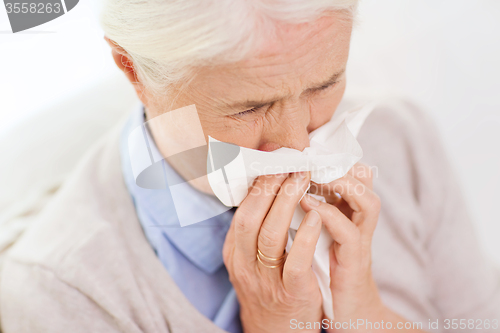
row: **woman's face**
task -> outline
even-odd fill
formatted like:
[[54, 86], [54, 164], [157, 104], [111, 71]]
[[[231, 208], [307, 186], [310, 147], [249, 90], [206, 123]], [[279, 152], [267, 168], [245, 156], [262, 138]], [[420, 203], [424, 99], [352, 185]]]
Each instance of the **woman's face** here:
[[[302, 150], [309, 145], [308, 133], [324, 124], [331, 118], [342, 98], [346, 86], [345, 71], [348, 55], [352, 23], [348, 20], [339, 20], [339, 12], [332, 16], [325, 16], [313, 23], [296, 25], [284, 26], [275, 40], [270, 40], [252, 57], [247, 60], [227, 65], [201, 69], [192, 82], [182, 90], [177, 91], [162, 104], [156, 105], [146, 105], [148, 120], [166, 112], [189, 105], [195, 104], [205, 137], [209, 135], [219, 140], [254, 149], [269, 151], [284, 147]], [[157, 127], [152, 129], [153, 135], [161, 152], [168, 157], [168, 147], [162, 145]], [[183, 173], [182, 167], [174, 166], [179, 173]]]

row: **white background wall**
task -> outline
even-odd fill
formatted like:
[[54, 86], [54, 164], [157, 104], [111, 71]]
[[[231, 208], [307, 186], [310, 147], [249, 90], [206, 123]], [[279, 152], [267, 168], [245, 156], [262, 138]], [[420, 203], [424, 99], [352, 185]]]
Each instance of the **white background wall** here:
[[459, 174], [462, 187], [466, 193], [467, 203], [484, 248], [500, 262], [500, 216], [497, 209], [500, 205], [500, 0], [362, 0], [358, 27], [353, 35], [348, 74], [348, 91], [388, 91], [408, 96], [424, 106], [438, 123], [453, 162]]
[[[359, 91], [374, 93], [391, 92], [408, 96], [422, 105], [435, 119], [441, 130], [450, 155], [460, 176], [460, 181], [468, 200], [468, 205], [484, 250], [500, 263], [500, 220], [497, 209], [500, 205], [500, 97], [500, 0], [362, 0], [358, 25], [353, 35], [348, 75], [348, 94]], [[11, 33], [4, 7], [0, 6], [0, 133], [40, 110], [56, 103], [63, 97], [67, 97], [117, 71], [94, 15], [94, 6], [91, 0], [82, 0], [73, 10], [53, 22], [16, 34]]]

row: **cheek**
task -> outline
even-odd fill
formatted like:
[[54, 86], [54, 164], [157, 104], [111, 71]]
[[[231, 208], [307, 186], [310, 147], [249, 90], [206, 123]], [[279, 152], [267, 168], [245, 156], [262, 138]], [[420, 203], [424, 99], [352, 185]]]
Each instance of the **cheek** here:
[[262, 119], [260, 118], [254, 121], [242, 122], [238, 122], [225, 117], [215, 117], [211, 119], [200, 119], [208, 143], [208, 135], [220, 141], [228, 142], [236, 145], [253, 149], [257, 149], [261, 140], [263, 126], [262, 125]]

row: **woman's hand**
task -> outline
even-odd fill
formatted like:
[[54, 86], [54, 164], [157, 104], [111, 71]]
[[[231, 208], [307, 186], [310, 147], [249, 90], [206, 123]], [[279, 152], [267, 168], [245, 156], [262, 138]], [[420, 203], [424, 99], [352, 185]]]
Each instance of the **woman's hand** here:
[[[236, 211], [225, 241], [223, 252], [224, 262], [228, 270], [230, 279], [236, 291], [240, 305], [240, 316], [245, 333], [256, 333], [298, 331], [292, 328], [293, 319], [297, 322], [320, 322], [322, 318], [322, 298], [316, 277], [311, 268], [315, 248], [321, 229], [321, 217], [310, 209], [298, 230], [289, 253], [285, 258], [274, 260], [265, 258], [281, 258], [285, 252], [289, 228], [294, 211], [310, 182], [309, 172], [301, 172], [288, 175], [262, 176], [257, 179], [248, 195]], [[302, 332], [320, 332], [319, 326], [314, 330], [298, 330]], [[261, 256], [262, 263], [257, 258], [258, 248], [265, 257]]]
[[[406, 320], [386, 307], [381, 300], [371, 272], [371, 245], [373, 233], [377, 223], [381, 205], [380, 199], [372, 190], [372, 173], [368, 166], [358, 163], [351, 169], [347, 175], [328, 184], [312, 184], [310, 192], [324, 196], [327, 203], [320, 202], [307, 194], [301, 202], [302, 208], [307, 212], [314, 210], [320, 214], [322, 221], [334, 240], [330, 250], [330, 266], [331, 288], [335, 318], [333, 324], [330, 320], [328, 332], [372, 332], [368, 325], [352, 328], [350, 322], [359, 323], [358, 319], [365, 322], [378, 323], [380, 327], [379, 332], [393, 332], [401, 329], [407, 332], [424, 332], [417, 329], [405, 329]], [[341, 198], [337, 197], [336, 193], [340, 194]]]
[[[335, 320], [343, 322], [351, 320], [374, 318], [384, 311], [384, 307], [380, 299], [377, 288], [371, 273], [371, 246], [372, 238], [377, 222], [381, 204], [379, 198], [372, 190], [372, 174], [369, 167], [361, 164], [356, 164], [346, 176], [327, 184], [313, 184], [309, 192], [326, 197], [327, 203], [320, 202], [307, 194], [301, 202], [302, 209], [307, 212], [314, 210], [319, 213], [326, 228], [334, 240], [330, 250], [330, 261], [331, 287]], [[335, 193], [341, 194], [340, 200]]]

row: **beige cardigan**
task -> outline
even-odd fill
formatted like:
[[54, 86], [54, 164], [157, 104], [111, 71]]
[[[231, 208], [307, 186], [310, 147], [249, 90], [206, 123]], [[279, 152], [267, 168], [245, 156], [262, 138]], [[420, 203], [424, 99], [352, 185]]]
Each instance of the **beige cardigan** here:
[[[223, 332], [194, 308], [177, 287], [147, 242], [136, 215], [132, 201], [124, 183], [119, 156], [119, 133], [124, 123], [120, 123], [87, 153], [71, 176], [33, 224], [9, 252], [5, 260], [0, 281], [0, 314], [2, 329], [4, 333], [45, 332], [148, 332]], [[429, 320], [439, 319], [442, 333], [444, 319], [500, 319], [500, 274], [494, 265], [481, 255], [457, 182], [447, 160], [435, 128], [425, 114], [409, 103], [394, 100], [380, 104], [366, 122], [360, 133], [359, 140], [364, 151], [363, 163], [376, 167], [374, 186], [382, 201], [382, 210], [373, 241], [373, 273], [385, 304], [409, 320], [422, 322], [426, 331]]]

